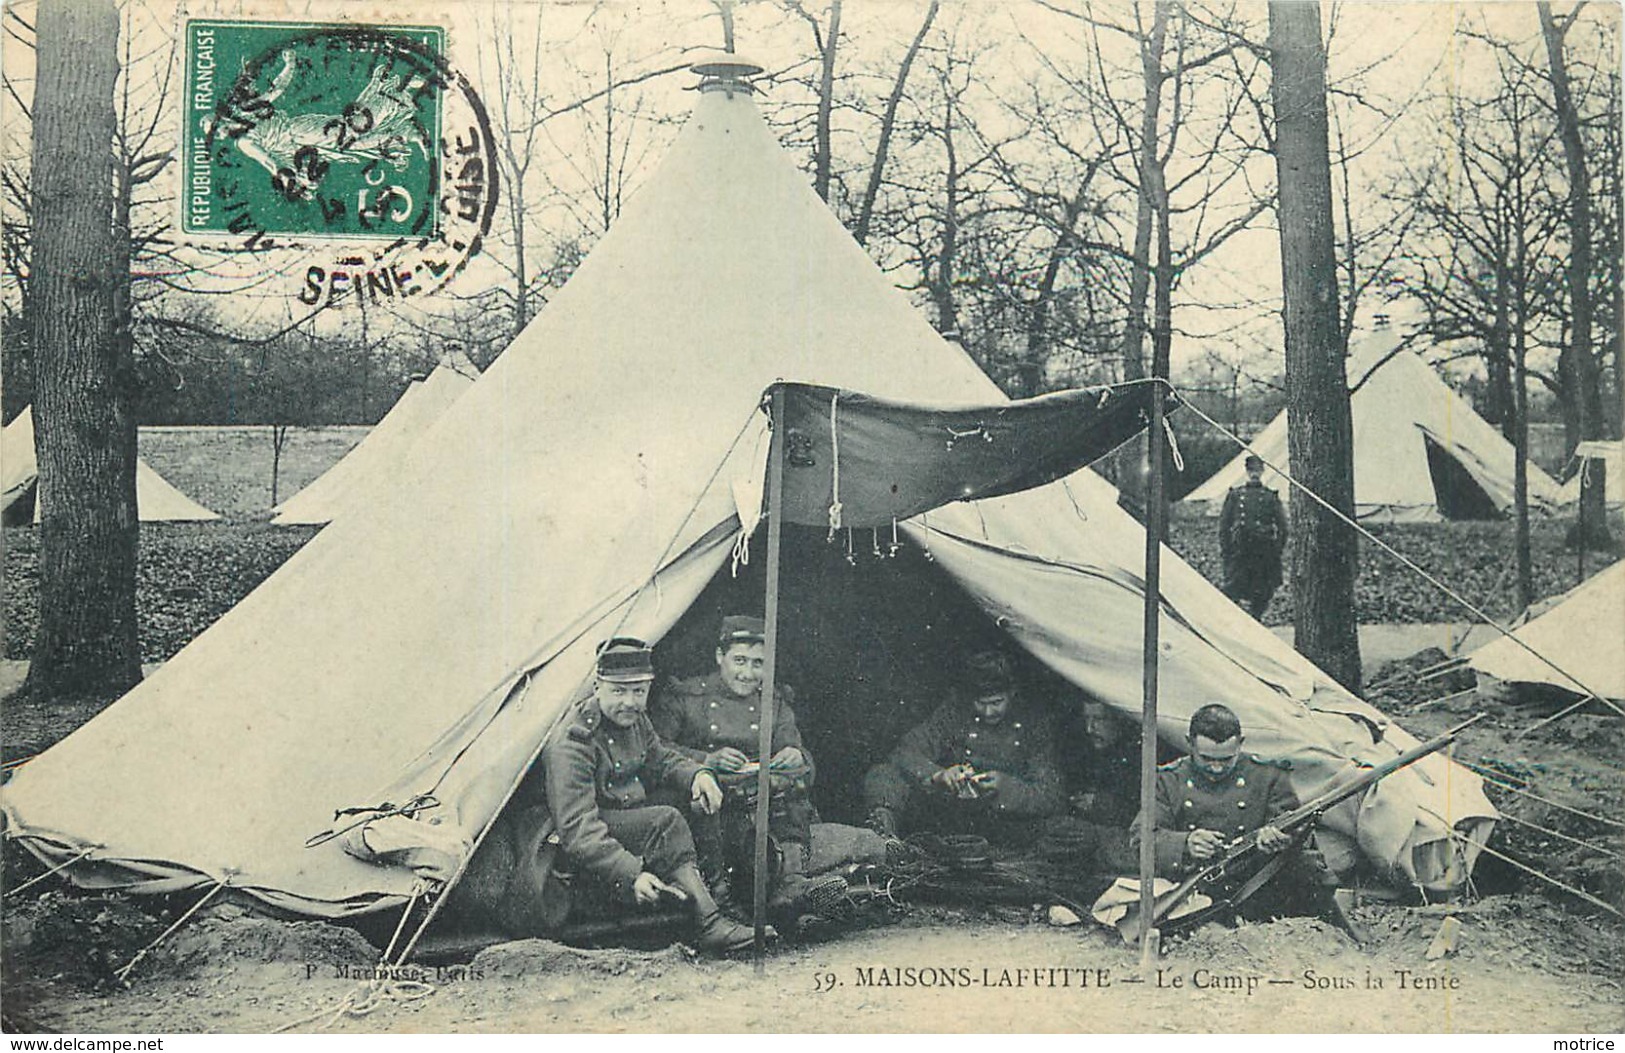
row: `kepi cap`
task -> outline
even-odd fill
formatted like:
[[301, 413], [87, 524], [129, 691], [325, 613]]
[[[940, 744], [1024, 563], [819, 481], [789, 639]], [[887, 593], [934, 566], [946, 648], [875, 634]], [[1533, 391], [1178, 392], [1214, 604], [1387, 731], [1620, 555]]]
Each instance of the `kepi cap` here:
[[652, 662], [652, 651], [644, 641], [630, 637], [615, 637], [600, 645], [596, 665], [596, 674], [599, 679], [609, 682], [631, 682], [652, 681], [655, 677]]
[[1244, 461], [1244, 467], [1249, 470], [1256, 469], [1261, 469], [1265, 466], [1263, 460], [1255, 454], [1248, 454]]
[[988, 650], [974, 653], [966, 660], [966, 685], [975, 696], [1006, 690], [1014, 684], [1012, 665], [1008, 656], [998, 651]]
[[718, 646], [725, 650], [732, 645], [740, 643], [763, 643], [765, 639], [765, 621], [761, 618], [742, 615], [732, 615], [723, 618], [718, 635]]

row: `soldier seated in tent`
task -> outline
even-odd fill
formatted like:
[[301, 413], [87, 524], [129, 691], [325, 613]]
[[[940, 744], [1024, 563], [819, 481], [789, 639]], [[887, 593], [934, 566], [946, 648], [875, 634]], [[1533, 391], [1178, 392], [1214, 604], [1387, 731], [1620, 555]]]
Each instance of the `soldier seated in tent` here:
[[1127, 834], [1128, 824], [1137, 812], [1140, 764], [1138, 729], [1126, 718], [1095, 698], [1086, 698], [1082, 705], [1074, 729], [1085, 748], [1064, 751], [1064, 772], [1071, 791], [1068, 798], [1074, 824], [1091, 838], [1093, 854], [1102, 869], [1118, 873], [1136, 865]]
[[[1298, 914], [1320, 914], [1354, 932], [1333, 896], [1336, 880], [1317, 851], [1271, 824], [1300, 804], [1289, 782], [1290, 763], [1242, 753], [1243, 731], [1237, 715], [1223, 704], [1211, 703], [1194, 712], [1188, 728], [1189, 755], [1159, 767], [1155, 780], [1154, 845], [1155, 873], [1178, 882], [1217, 859], [1234, 841], [1256, 831], [1259, 850], [1268, 855], [1290, 850], [1276, 873], [1239, 907], [1240, 915], [1255, 920]], [[1129, 838], [1136, 853], [1140, 842], [1140, 820], [1136, 817]]]
[[[692, 823], [704, 873], [723, 900], [725, 887], [741, 902], [749, 898], [754, 850], [754, 816], [759, 782], [758, 765], [751, 759], [758, 754], [765, 629], [761, 618], [737, 615], [722, 620], [715, 652], [716, 672], [667, 683], [651, 706], [651, 720], [660, 734], [683, 753], [715, 773], [724, 791], [724, 805], [716, 817], [696, 817]], [[884, 842], [870, 831], [821, 823], [809, 796], [817, 768], [812, 755], [802, 741], [793, 706], [794, 695], [788, 684], [775, 684], [769, 779], [770, 868], [770, 909], [787, 917], [824, 912], [846, 900], [846, 881], [839, 876], [808, 877], [848, 862], [877, 862], [884, 859]]]
[[678, 808], [647, 803], [650, 788], [676, 788], [686, 796], [695, 812], [713, 815], [722, 805], [723, 792], [711, 772], [661, 739], [645, 713], [653, 672], [650, 649], [640, 640], [616, 637], [601, 647], [592, 695], [581, 704], [563, 731], [547, 743], [541, 755], [547, 800], [565, 866], [606, 886], [611, 897], [626, 905], [655, 906], [663, 897], [686, 905], [692, 916], [700, 948], [717, 953], [741, 949], [752, 944], [753, 930], [724, 917], [700, 873], [691, 829]]
[[1008, 656], [985, 651], [970, 657], [961, 688], [923, 723], [905, 734], [889, 758], [869, 770], [865, 778], [864, 793], [872, 827], [888, 838], [918, 832], [979, 835], [996, 844], [1039, 848], [1051, 835], [1083, 854], [1094, 851], [1085, 834], [1068, 816], [1069, 805], [1058, 763], [1055, 735], [1048, 715], [1019, 692]]

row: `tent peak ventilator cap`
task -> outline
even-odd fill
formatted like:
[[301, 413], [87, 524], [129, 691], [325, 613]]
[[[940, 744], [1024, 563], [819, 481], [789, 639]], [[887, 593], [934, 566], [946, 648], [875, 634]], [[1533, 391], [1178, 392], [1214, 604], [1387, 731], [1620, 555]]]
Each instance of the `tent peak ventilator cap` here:
[[752, 94], [757, 90], [749, 80], [765, 72], [765, 67], [734, 52], [720, 51], [711, 51], [704, 54], [690, 65], [691, 71], [702, 78], [697, 87], [701, 92], [724, 91], [732, 95], [736, 90]]

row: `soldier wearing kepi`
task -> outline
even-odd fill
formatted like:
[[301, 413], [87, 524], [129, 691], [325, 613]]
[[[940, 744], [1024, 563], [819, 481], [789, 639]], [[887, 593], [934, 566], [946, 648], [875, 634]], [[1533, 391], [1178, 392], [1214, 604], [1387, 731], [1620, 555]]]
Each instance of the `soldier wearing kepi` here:
[[[1228, 707], [1214, 702], [1196, 710], [1188, 727], [1189, 755], [1159, 767], [1155, 779], [1154, 845], [1155, 869], [1158, 876], [1178, 881], [1218, 858], [1231, 844], [1256, 830], [1259, 850], [1267, 855], [1294, 848], [1294, 839], [1271, 823], [1300, 804], [1289, 782], [1290, 764], [1241, 752], [1244, 739], [1239, 719]], [[1346, 926], [1346, 921], [1331, 898], [1335, 881], [1315, 852], [1296, 849], [1272, 880], [1242, 905], [1242, 915], [1257, 918], [1303, 913], [1321, 913]], [[1136, 818], [1129, 840], [1137, 852], [1140, 841], [1140, 820]]]
[[[760, 748], [763, 673], [765, 661], [765, 624], [762, 618], [734, 614], [722, 620], [714, 656], [716, 671], [701, 676], [673, 681], [661, 690], [651, 709], [651, 719], [661, 735], [683, 753], [716, 773], [724, 791], [724, 805], [715, 820], [696, 820], [695, 829], [702, 865], [715, 884], [748, 875], [754, 859], [754, 815], [758, 785], [757, 755]], [[809, 878], [817, 815], [808, 795], [816, 774], [813, 756], [803, 743], [794, 709], [794, 694], [788, 684], [775, 684], [769, 765], [769, 834], [778, 852], [779, 873], [770, 875], [770, 908], [790, 913], [819, 913], [845, 900], [847, 882], [838, 877]], [[744, 886], [731, 889], [736, 896], [749, 894]]]
[[1279, 496], [1262, 483], [1263, 460], [1249, 453], [1245, 461], [1248, 482], [1228, 490], [1220, 517], [1219, 529], [1226, 595], [1245, 608], [1256, 618], [1261, 618], [1282, 579], [1282, 555], [1287, 537], [1287, 521]]
[[905, 734], [889, 758], [869, 770], [863, 787], [872, 827], [889, 838], [918, 829], [982, 835], [992, 841], [1008, 842], [1029, 839], [1044, 821], [1066, 815], [1068, 804], [1059, 770], [1050, 720], [1019, 695], [1008, 658], [994, 651], [971, 656], [962, 689], [923, 723]]
[[664, 895], [689, 904], [700, 948], [716, 953], [750, 947], [754, 931], [723, 916], [698, 869], [693, 838], [682, 813], [670, 806], [647, 804], [648, 789], [661, 786], [675, 787], [689, 798], [696, 813], [713, 814], [722, 806], [722, 791], [712, 773], [662, 740], [644, 713], [653, 676], [651, 651], [642, 641], [622, 636], [600, 646], [592, 695], [583, 701], [562, 734], [555, 735], [542, 751], [546, 795], [567, 864], [601, 882], [622, 902], [648, 906]]

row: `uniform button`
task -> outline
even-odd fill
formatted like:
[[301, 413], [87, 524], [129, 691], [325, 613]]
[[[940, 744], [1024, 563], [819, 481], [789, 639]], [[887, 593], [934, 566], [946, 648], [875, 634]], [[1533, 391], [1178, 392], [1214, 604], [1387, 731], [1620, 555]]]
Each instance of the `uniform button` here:
[[1246, 781], [1244, 777], [1238, 776], [1235, 784], [1239, 787], [1243, 787], [1246, 785]]
[[1190, 831], [1195, 831], [1196, 827], [1195, 823], [1190, 823], [1187, 828]]
[[1014, 728], [1018, 730], [1022, 728], [1022, 724], [1018, 722], [1012, 724]]
[[1245, 809], [1247, 801], [1242, 800], [1237, 802], [1238, 809]]
[[1184, 801], [1184, 808], [1193, 808], [1194, 806], [1193, 802], [1188, 799]]
[[978, 733], [974, 732], [970, 732], [968, 736], [970, 738], [976, 738]]
[[1186, 783], [1187, 788], [1194, 788], [1194, 782], [1187, 778]]
[[718, 703], [714, 702], [710, 702], [710, 708], [717, 708]]
[[1020, 740], [1014, 740], [1013, 745], [1014, 746], [1019, 747], [1021, 744]]
[[755, 731], [759, 730], [759, 725], [754, 723], [750, 725], [750, 730]]
[[712, 724], [709, 729], [710, 731], [715, 732], [718, 730], [718, 725]]

